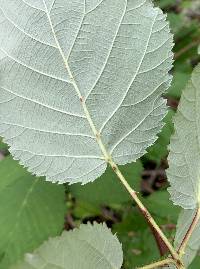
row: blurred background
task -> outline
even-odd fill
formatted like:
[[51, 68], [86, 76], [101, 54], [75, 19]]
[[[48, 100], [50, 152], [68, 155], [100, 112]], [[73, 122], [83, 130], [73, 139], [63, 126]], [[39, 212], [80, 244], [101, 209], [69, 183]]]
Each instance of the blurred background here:
[[[110, 169], [108, 168], [105, 174], [94, 182], [82, 187], [80, 184], [50, 187], [49, 183], [44, 183], [27, 172], [9, 156], [8, 147], [0, 139], [0, 177], [2, 182], [0, 185], [0, 269], [8, 269], [10, 264], [24, 255], [23, 251], [29, 249], [30, 251], [39, 245], [50, 236], [58, 235], [64, 229], [69, 230], [89, 221], [106, 222], [122, 243], [124, 252], [124, 269], [132, 269], [159, 259], [159, 252], [152, 234], [145, 221]], [[165, 95], [169, 108], [169, 112], [165, 119], [165, 125], [155, 145], [148, 149], [148, 153], [136, 163], [120, 167], [129, 182], [140, 194], [142, 200], [153, 215], [163, 230], [172, 242], [175, 233], [176, 223], [180, 208], [172, 206], [167, 190], [168, 184], [165, 172], [168, 166], [167, 160], [169, 139], [173, 131], [172, 119], [178, 105], [180, 97], [193, 69], [200, 61], [197, 49], [200, 44], [200, 0], [161, 0], [154, 2], [167, 14], [174, 37], [174, 54], [173, 81], [171, 87]], [[190, 269], [200, 268], [200, 256], [197, 256]], [[33, 185], [30, 193], [29, 183], [40, 184], [33, 192]], [[16, 184], [13, 188], [13, 182], [21, 182]], [[36, 230], [35, 225], [40, 231], [41, 235]], [[40, 201], [41, 195], [45, 201]]]

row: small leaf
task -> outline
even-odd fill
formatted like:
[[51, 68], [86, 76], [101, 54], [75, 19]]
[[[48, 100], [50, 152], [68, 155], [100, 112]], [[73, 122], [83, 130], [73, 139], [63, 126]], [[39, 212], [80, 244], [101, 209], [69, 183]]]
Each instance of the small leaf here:
[[28, 251], [32, 251], [50, 236], [57, 236], [61, 231], [64, 223], [65, 205], [65, 200], [64, 187], [51, 184], [44, 181], [31, 175], [16, 162], [9, 157], [0, 162], [0, 269], [8, 269], [10, 264], [12, 264], [23, 257], [24, 253]]
[[171, 138], [169, 160], [169, 168], [167, 173], [171, 186], [169, 189], [173, 203], [187, 209], [194, 209], [200, 205], [200, 85], [200, 65], [198, 65], [193, 72], [191, 79], [183, 92], [176, 116], [174, 117], [175, 133]]
[[0, 131], [9, 145], [14, 158], [19, 159], [31, 172], [40, 176], [45, 175], [49, 181], [69, 182], [73, 183], [77, 182], [86, 183], [94, 180], [105, 172], [107, 164], [106, 160], [111, 155], [116, 163], [121, 165], [135, 161], [145, 153], [147, 148], [155, 142], [157, 133], [162, 129], [162, 121], [167, 111], [165, 100], [161, 97], [170, 85], [171, 77], [168, 73], [172, 66], [172, 36], [169, 32], [169, 26], [161, 10], [153, 7], [152, 1], [146, 0], [95, 0], [91, 1], [85, 0], [68, 1], [62, 0], [49, 1], [17, 0], [0, 0], [0, 20], [1, 24], [0, 45], [1, 56], [0, 67], [1, 76], [0, 85]]
[[122, 265], [123, 255], [121, 245], [115, 235], [112, 235], [111, 231], [105, 225], [95, 223], [93, 226], [91, 224], [81, 225], [79, 229], [63, 233], [60, 237], [50, 239], [41, 246], [34, 253], [25, 255], [25, 261], [11, 268], [14, 269], [30, 269], [34, 268], [41, 269], [73, 269], [77, 268], [86, 269], [120, 269]]

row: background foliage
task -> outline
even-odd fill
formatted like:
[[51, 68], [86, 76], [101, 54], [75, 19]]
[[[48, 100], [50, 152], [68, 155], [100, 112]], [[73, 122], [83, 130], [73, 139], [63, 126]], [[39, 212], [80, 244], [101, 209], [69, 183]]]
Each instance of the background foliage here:
[[[11, 159], [6, 145], [0, 140], [0, 225], [0, 269], [9, 269], [10, 265], [21, 258], [25, 252], [32, 251], [51, 236], [60, 235], [63, 229], [70, 230], [78, 226], [82, 223], [93, 222], [106, 222], [113, 232], [117, 233], [119, 240], [123, 244], [124, 258], [123, 269], [130, 269], [145, 264], [159, 258], [159, 253], [152, 234], [144, 220], [110, 169], [108, 168], [105, 174], [95, 181], [84, 186], [77, 184], [69, 186], [52, 185], [32, 176]], [[175, 36], [174, 41], [175, 63], [172, 71], [174, 78], [171, 87], [165, 95], [168, 101], [169, 112], [165, 119], [165, 125], [162, 131], [158, 136], [157, 142], [149, 149], [147, 154], [136, 163], [129, 164], [121, 168], [131, 185], [140, 192], [144, 203], [153, 215], [169, 238], [173, 241], [179, 211], [179, 207], [174, 207], [169, 201], [169, 196], [166, 190], [168, 184], [165, 171], [168, 166], [166, 159], [168, 152], [167, 148], [173, 129], [172, 119], [175, 112], [182, 92], [194, 68], [200, 60], [196, 50], [200, 42], [200, 1], [190, 1], [161, 0], [156, 2], [168, 15], [172, 30]], [[200, 256], [197, 256], [189, 269], [195, 269], [200, 267]]]

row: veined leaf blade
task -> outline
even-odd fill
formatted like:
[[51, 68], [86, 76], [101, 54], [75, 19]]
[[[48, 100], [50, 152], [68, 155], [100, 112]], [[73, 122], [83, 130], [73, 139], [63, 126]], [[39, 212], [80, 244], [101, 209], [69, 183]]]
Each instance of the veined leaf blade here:
[[199, 85], [200, 79], [200, 65], [198, 65], [193, 72], [191, 79], [183, 92], [180, 104], [176, 116], [174, 117], [175, 133], [171, 138], [169, 160], [169, 168], [167, 172], [171, 186], [169, 190], [173, 202], [185, 209], [196, 209], [200, 203], [200, 123], [200, 89]]
[[[174, 118], [175, 134], [171, 137], [169, 160], [169, 168], [167, 172], [171, 186], [169, 189], [172, 201], [183, 208], [179, 217], [177, 225], [177, 229], [174, 244], [176, 249], [178, 250], [195, 217], [196, 212], [200, 205], [200, 148], [199, 144], [200, 138], [200, 83], [200, 63], [193, 71], [191, 78], [182, 94], [181, 100], [176, 114]], [[183, 260], [186, 267], [189, 266], [196, 255], [200, 247], [199, 239], [200, 223], [198, 222], [196, 227], [192, 234], [184, 252]], [[172, 265], [170, 268], [174, 268]]]
[[0, 38], [1, 61], [0, 66], [1, 77], [0, 132], [9, 146], [14, 158], [19, 159], [31, 172], [41, 176], [45, 175], [47, 180], [73, 183], [77, 182], [86, 183], [95, 179], [106, 170], [106, 160], [95, 138], [100, 136], [108, 155], [111, 154], [116, 164], [124, 164], [134, 161], [144, 154], [147, 147], [151, 145], [156, 139], [156, 135], [162, 127], [162, 120], [166, 113], [165, 101], [161, 97], [168, 87], [171, 80], [169, 72], [172, 62], [172, 36], [169, 32], [169, 27], [165, 17], [159, 8], [154, 8], [150, 0], [143, 1], [135, 0], [108, 0], [100, 1], [70, 0], [10, 1], [0, 0], [0, 12], [2, 31]]
[[93, 226], [90, 224], [85, 225], [81, 225], [79, 229], [75, 229], [74, 231], [64, 232], [60, 237], [52, 238], [47, 241], [32, 254], [26, 254], [25, 261], [14, 267], [11, 269], [33, 269], [31, 268], [44, 269], [48, 268], [55, 269], [63, 269], [67, 268], [70, 269], [74, 268], [89, 269], [120, 269], [122, 264], [123, 258], [122, 248], [116, 236], [117, 235], [112, 235], [111, 231], [107, 228], [105, 224], [99, 224], [95, 223]]

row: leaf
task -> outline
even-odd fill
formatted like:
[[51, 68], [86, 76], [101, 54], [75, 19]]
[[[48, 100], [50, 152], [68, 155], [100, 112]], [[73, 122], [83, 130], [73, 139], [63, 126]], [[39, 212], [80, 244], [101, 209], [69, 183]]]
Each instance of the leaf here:
[[29, 0], [0, 0], [1, 20], [0, 50], [3, 54], [0, 64], [1, 79], [0, 108], [0, 132], [10, 146], [10, 150], [15, 159], [19, 159], [31, 172], [40, 176], [45, 175], [50, 181], [87, 183], [102, 175], [106, 168], [106, 161], [111, 153], [115, 162], [122, 165], [134, 161], [144, 154], [147, 147], [154, 143], [157, 134], [162, 128], [162, 120], [166, 113], [165, 101], [161, 97], [169, 86], [171, 77], [168, 73], [172, 65], [172, 38], [166, 18], [159, 8], [154, 8], [151, 0], [108, 0], [78, 1], [50, 0], [37, 1]]
[[170, 26], [172, 30], [175, 35], [180, 33], [185, 24], [184, 15], [182, 14], [177, 14], [173, 12], [168, 12], [167, 17], [170, 23]]
[[[197, 254], [200, 248], [200, 221], [192, 234], [192, 235], [186, 247], [185, 252], [183, 259], [184, 264], [188, 269], [188, 266], [191, 265], [189, 268], [198, 268], [196, 267], [195, 266], [195, 257]], [[182, 210], [181, 212], [178, 220], [176, 234], [174, 244], [175, 248], [178, 249], [182, 242], [194, 218], [196, 211], [197, 210]], [[175, 269], [174, 265], [169, 267], [171, 269]], [[199, 261], [199, 258], [197, 258], [197, 261]]]
[[[200, 80], [200, 64], [194, 70], [191, 78], [186, 88], [183, 92], [177, 114], [174, 119], [175, 129], [175, 133], [171, 140], [170, 148], [168, 176], [171, 186], [169, 189], [172, 199], [174, 203], [183, 207], [184, 209], [181, 213], [178, 220], [177, 229], [175, 240], [175, 247], [178, 249], [194, 218], [196, 211], [200, 204], [200, 143], [199, 145], [200, 137], [199, 127], [200, 107], [200, 90], [199, 86]], [[183, 260], [186, 266], [190, 265], [200, 247], [200, 242], [199, 244], [200, 222], [193, 233], [185, 250]]]
[[[79, 184], [75, 184], [70, 186], [69, 188], [72, 194], [78, 199], [94, 204], [98, 205], [119, 204], [130, 201], [130, 196], [121, 185], [110, 167], [108, 167], [105, 173], [98, 179], [96, 181], [83, 186]], [[136, 163], [129, 164], [120, 167], [121, 172], [123, 173], [125, 177], [128, 182], [136, 191], [140, 190], [139, 186], [141, 178], [141, 174], [143, 169], [142, 163], [139, 159]], [[112, 189], [112, 195], [110, 194]]]
[[168, 113], [164, 120], [165, 125], [162, 130], [158, 136], [158, 139], [155, 144], [151, 146], [148, 150], [148, 153], [144, 156], [148, 159], [153, 160], [159, 163], [160, 163], [162, 159], [166, 157], [168, 153], [168, 149], [167, 146], [168, 146], [170, 141], [170, 137], [173, 131], [172, 117], [174, 114], [174, 112], [171, 108], [168, 112]]
[[63, 232], [62, 236], [50, 239], [41, 246], [32, 254], [26, 254], [25, 261], [14, 267], [11, 269], [31, 269], [35, 268], [40, 269], [71, 269], [75, 268], [88, 269], [117, 269], [121, 268], [123, 257], [122, 249], [116, 235], [112, 235], [111, 231], [105, 225], [95, 223], [93, 226], [90, 224], [80, 226], [80, 228], [69, 232]]
[[[120, 223], [114, 224], [113, 231], [117, 232], [119, 239], [122, 244], [124, 256], [124, 260], [123, 269], [131, 269], [140, 267], [152, 263], [152, 261], [156, 261], [161, 258], [154, 238], [150, 229], [148, 228], [145, 220], [137, 209], [138, 208], [134, 208], [130, 211], [125, 213], [125, 216]], [[164, 213], [163, 213], [166, 209], [161, 206], [159, 211], [157, 208], [157, 220], [159, 225], [161, 226], [168, 238], [172, 238], [174, 236], [175, 228], [172, 230], [171, 215], [169, 219], [166, 215], [163, 217]], [[151, 200], [146, 199], [146, 204], [151, 204]]]
[[94, 219], [94, 216], [98, 216], [101, 215], [101, 208], [97, 206], [94, 204], [88, 203], [82, 200], [77, 200], [75, 206], [73, 210], [73, 216], [79, 220], [82, 221], [86, 219]]
[[187, 83], [191, 76], [191, 73], [188, 69], [186, 72], [181, 70], [180, 71], [175, 69], [174, 75], [173, 78], [172, 86], [169, 89], [169, 93], [168, 91], [167, 95], [172, 97], [176, 99], [179, 99], [181, 97], [182, 91], [185, 87], [187, 84]]
[[158, 191], [149, 196], [147, 199], [143, 199], [144, 203], [148, 208], [150, 212], [160, 218], [166, 218], [166, 219], [175, 223], [177, 222], [178, 216], [180, 212], [180, 208], [179, 207], [175, 207], [169, 199], [169, 195], [167, 191]]
[[123, 268], [127, 269], [136, 268], [145, 264], [151, 263], [154, 260], [158, 259], [159, 255], [157, 247], [152, 234], [150, 230], [148, 229], [145, 221], [139, 212], [134, 208], [123, 218], [121, 222], [114, 225], [113, 231], [117, 233], [119, 238], [120, 242], [122, 242], [122, 246], [124, 255], [124, 261]]
[[[192, 70], [193, 72], [193, 67], [189, 61], [188, 60], [188, 55], [183, 55], [179, 58], [177, 58], [174, 64], [173, 73], [173, 77], [172, 84], [167, 92], [167, 94], [166, 95], [179, 100], [181, 96], [183, 90], [186, 86], [191, 76]], [[185, 46], [185, 44], [182, 44], [180, 51], [183, 46]], [[193, 57], [193, 53], [192, 55], [189, 57]]]
[[[177, 249], [180, 245], [192, 222], [194, 218], [195, 212], [194, 210], [182, 210], [178, 220], [177, 226], [177, 230], [175, 240], [175, 246]], [[193, 233], [185, 250], [185, 255], [184, 253], [183, 259], [185, 266], [187, 266], [191, 264], [197, 253], [200, 248], [200, 222], [199, 222]]]
[[200, 81], [200, 65], [198, 65], [193, 72], [191, 79], [183, 92], [180, 104], [178, 108], [178, 111], [174, 119], [175, 133], [171, 138], [169, 160], [169, 168], [167, 173], [171, 186], [169, 189], [172, 201], [176, 204], [186, 209], [194, 209], [199, 206], [200, 200], [200, 87], [199, 89]]
[[157, 2], [161, 8], [166, 8], [171, 5], [174, 4], [174, 0], [156, 0], [156, 4]]
[[198, 267], [200, 263], [200, 256], [199, 255], [197, 256], [196, 257], [192, 263], [189, 267], [189, 269], [194, 269], [198, 268]]
[[51, 184], [32, 176], [15, 161], [13, 161], [9, 156], [0, 162], [0, 239], [0, 269], [8, 269], [10, 264], [14, 263], [21, 258], [28, 251], [32, 251], [50, 236], [55, 236], [60, 233], [64, 224], [64, 216], [66, 208], [64, 201], [65, 200], [64, 187]]
[[2, 140], [0, 136], [0, 151], [8, 149], [7, 148], [7, 146], [4, 142], [3, 144]]

